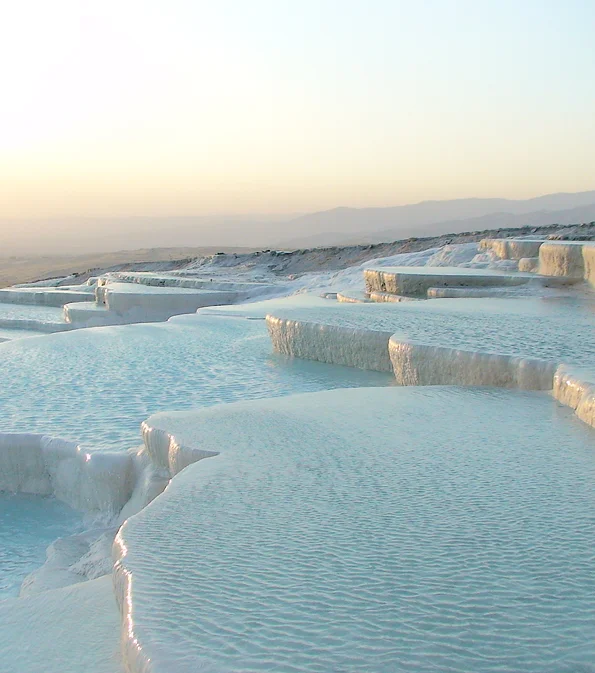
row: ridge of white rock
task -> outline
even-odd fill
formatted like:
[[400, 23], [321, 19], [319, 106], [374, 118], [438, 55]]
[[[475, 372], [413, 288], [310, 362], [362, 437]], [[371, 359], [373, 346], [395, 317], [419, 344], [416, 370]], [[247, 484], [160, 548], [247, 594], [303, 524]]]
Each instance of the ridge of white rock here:
[[376, 330], [357, 329], [332, 325], [324, 325], [267, 316], [267, 323], [273, 346], [276, 351], [290, 356], [379, 371], [393, 371], [398, 385], [407, 386], [434, 385], [471, 385], [504, 387], [528, 390], [551, 390], [557, 364], [536, 358], [518, 357], [486, 352], [429, 345], [408, 340], [402, 336]]
[[501, 297], [476, 299], [470, 298], [438, 299], [430, 301], [413, 301], [392, 305], [374, 303], [368, 304], [351, 304], [327, 303], [296, 305], [280, 301], [268, 305], [270, 317], [286, 320], [370, 331], [388, 332], [416, 342], [486, 352], [495, 351], [503, 354], [554, 361], [561, 360], [569, 364], [595, 367], [595, 345], [591, 336], [595, 328], [594, 301], [589, 294], [566, 290], [562, 291], [548, 291], [539, 296]]
[[0, 289], [0, 302], [4, 303], [27, 304], [42, 305], [56, 307], [62, 307], [65, 303], [81, 301], [87, 301], [93, 297], [93, 288], [86, 286], [80, 286], [78, 290], [62, 288], [46, 289], [14, 288], [6, 288]]
[[488, 287], [521, 285], [527, 283], [535, 277], [529, 274], [512, 273], [455, 267], [441, 267], [434, 270], [426, 268], [388, 267], [390, 268], [368, 268], [364, 270], [364, 279], [367, 292], [387, 292], [391, 294], [418, 297], [425, 297], [429, 288], [434, 287]]
[[88, 515], [91, 520], [112, 521], [117, 518], [120, 522], [139, 511], [161, 493], [171, 478], [188, 465], [213, 454], [179, 445], [143, 423], [141, 428], [144, 444], [141, 448], [127, 451], [85, 451], [74, 442], [33, 433], [0, 433], [0, 491], [48, 496], [54, 496], [74, 509]]
[[537, 273], [539, 270], [539, 257], [527, 257], [519, 259], [518, 264], [518, 268], [519, 272], [532, 273]]
[[349, 303], [368, 303], [373, 300], [371, 298], [367, 293], [361, 292], [352, 291], [348, 292], [338, 292], [335, 297], [338, 302]]
[[175, 275], [171, 274], [144, 272], [111, 272], [102, 277], [99, 281], [99, 285], [117, 282], [132, 283], [146, 286], [175, 288], [198, 289], [212, 291], [237, 292], [261, 293], [271, 289], [270, 284], [262, 282], [245, 280], [237, 281], [219, 278], [189, 277], [190, 272], [180, 270]]
[[519, 260], [523, 258], [536, 257], [539, 253], [540, 248], [546, 239], [540, 238], [504, 238], [500, 239], [482, 239], [479, 244], [480, 250], [488, 250], [493, 251], [501, 260]]
[[595, 372], [582, 370], [579, 368], [560, 365], [555, 373], [553, 381], [553, 395], [561, 403], [571, 408], [582, 421], [595, 428]]
[[197, 448], [192, 448], [179, 443], [174, 437], [144, 421], [141, 426], [141, 430], [146, 451], [153, 465], [166, 471], [170, 477], [174, 476], [188, 465], [204, 458], [212, 457], [217, 454], [210, 451]]
[[[4, 301], [4, 310], [0, 314], [0, 328], [49, 333], [74, 329], [148, 322], [162, 322], [175, 315], [193, 313], [202, 307], [232, 304], [253, 299], [260, 296], [283, 293], [285, 288], [282, 283], [277, 288], [267, 283], [177, 276], [172, 274], [141, 272], [120, 273], [113, 272], [94, 278], [89, 278], [85, 284], [54, 287], [60, 279], [48, 283], [44, 283], [0, 289], [0, 307]], [[41, 307], [63, 308], [63, 322], [52, 321], [41, 316]], [[16, 332], [0, 339], [18, 338], [22, 335]], [[29, 307], [40, 306], [36, 314]]]
[[[133, 283], [108, 283], [97, 287], [96, 300], [99, 305], [104, 304], [108, 312], [102, 317], [109, 320], [111, 316], [117, 316], [120, 322], [132, 323], [141, 322], [160, 322], [166, 320], [175, 315], [196, 312], [200, 307], [231, 304], [247, 299], [248, 294], [244, 292], [230, 291], [214, 291], [181, 287], [168, 287], [148, 285]], [[70, 309], [70, 318], [77, 317]]]
[[595, 287], [595, 244], [593, 243], [589, 245], [584, 245], [582, 249], [584, 269], [584, 276], [585, 280]]
[[295, 357], [333, 364], [355, 367], [362, 369], [384, 372], [392, 371], [387, 342], [393, 333], [345, 327], [278, 318], [268, 314], [266, 320], [273, 347], [276, 352]]
[[430, 346], [405, 340], [393, 335], [389, 341], [389, 353], [397, 384], [403, 386], [445, 385], [474, 386], [491, 386], [524, 390], [551, 390], [553, 386], [553, 378], [556, 367], [555, 363], [533, 358], [524, 358], [485, 352], [451, 348], [443, 346]]
[[382, 303], [382, 302], [389, 303], [398, 303], [406, 301], [414, 301], [416, 298], [394, 294], [387, 292], [373, 291], [369, 293], [369, 297], [375, 302]]
[[75, 328], [84, 328], [106, 326], [128, 324], [128, 320], [123, 316], [113, 311], [109, 311], [104, 304], [98, 304], [95, 302], [86, 301], [88, 302], [77, 302], [65, 304], [63, 308], [65, 322], [71, 325]]
[[190, 287], [153, 285], [136, 282], [108, 282], [102, 279], [95, 292], [96, 298], [95, 302], [79, 302], [69, 303], [64, 306], [64, 317], [66, 322], [76, 327], [92, 327], [129, 324], [147, 322], [162, 322], [176, 315], [193, 313], [202, 307], [232, 304], [243, 301], [249, 297], [249, 293], [242, 291], [204, 290]]
[[543, 275], [554, 276], [563, 276], [571, 279], [582, 280], [585, 274], [585, 268], [583, 258], [583, 248], [586, 244], [581, 242], [569, 241], [547, 241], [540, 247], [539, 254], [539, 273]]
[[30, 319], [12, 319], [0, 318], [0, 329], [6, 329], [23, 330], [50, 334], [60, 332], [69, 331], [74, 328], [71, 324]]
[[536, 272], [545, 276], [564, 277], [577, 281], [583, 279], [595, 284], [595, 272], [592, 261], [595, 257], [595, 243], [591, 241], [558, 240], [542, 239], [485, 239], [480, 242], [480, 249], [489, 251], [502, 260], [514, 259], [518, 261], [518, 269], [522, 272]]
[[511, 289], [505, 289], [500, 287], [492, 288], [452, 287], [430, 287], [427, 291], [427, 299], [444, 298], [479, 298], [492, 297], [519, 296], [517, 290]]
[[[397, 384], [407, 386], [436, 385], [490, 386], [535, 390], [555, 390], [554, 374], [565, 361], [576, 366], [583, 362], [595, 367], [594, 341], [587, 342], [594, 328], [588, 302], [574, 307], [563, 298], [554, 310], [550, 312], [548, 303], [523, 298], [485, 300], [478, 304], [480, 311], [473, 311], [471, 305], [474, 300], [439, 300], [383, 308], [378, 305], [336, 305], [335, 309], [287, 309], [267, 316], [267, 325], [274, 350], [290, 356], [381, 371], [392, 371]], [[591, 388], [586, 385], [582, 404], [569, 404], [586, 423], [593, 424]], [[518, 337], [526, 328], [527, 320], [539, 320], [540, 334], [526, 334], [520, 343]], [[554, 393], [558, 400], [566, 404], [565, 396]], [[568, 333], [569, 325], [574, 326], [572, 339]]]
[[113, 516], [119, 512], [132, 495], [133, 487], [133, 465], [134, 455], [130, 452], [102, 451], [88, 452], [73, 442], [40, 434], [26, 433], [0, 433], [0, 491], [54, 496], [76, 510], [93, 515]]

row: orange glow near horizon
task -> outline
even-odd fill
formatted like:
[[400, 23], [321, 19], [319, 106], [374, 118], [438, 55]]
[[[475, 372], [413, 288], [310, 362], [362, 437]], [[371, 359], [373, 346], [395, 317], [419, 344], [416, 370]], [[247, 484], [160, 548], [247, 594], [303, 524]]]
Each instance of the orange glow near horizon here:
[[[595, 173], [594, 98], [586, 86], [592, 43], [576, 6], [549, 18], [538, 3], [527, 2], [523, 10], [506, 1], [497, 8], [461, 1], [474, 11], [452, 16], [452, 2], [439, 1], [429, 9], [406, 2], [375, 1], [364, 11], [357, 2], [307, 1], [290, 11], [286, 4], [262, 0], [252, 3], [139, 0], [93, 2], [26, 0], [3, 7], [0, 23], [0, 56], [5, 64], [0, 119], [0, 218], [92, 216], [104, 217], [307, 212], [341, 206], [390, 206], [430, 199], [489, 197], [527, 198], [550, 192], [591, 190]], [[572, 33], [571, 45], [554, 40], [560, 22]]]

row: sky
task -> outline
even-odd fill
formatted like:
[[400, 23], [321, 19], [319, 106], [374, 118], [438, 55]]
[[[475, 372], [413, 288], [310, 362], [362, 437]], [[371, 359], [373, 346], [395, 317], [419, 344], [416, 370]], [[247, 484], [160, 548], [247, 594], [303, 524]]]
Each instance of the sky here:
[[589, 190], [595, 186], [595, 3], [590, 0], [366, 0], [40, 0], [21, 0], [0, 4], [0, 218], [109, 217], [187, 215], [301, 213], [342, 206], [389, 206], [426, 200], [479, 196], [526, 198], [552, 192]]

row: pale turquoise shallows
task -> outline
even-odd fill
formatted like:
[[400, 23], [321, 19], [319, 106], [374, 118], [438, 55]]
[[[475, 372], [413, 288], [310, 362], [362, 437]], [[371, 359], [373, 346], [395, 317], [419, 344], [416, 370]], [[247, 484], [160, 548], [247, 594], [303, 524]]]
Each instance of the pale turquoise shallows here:
[[554, 673], [592, 670], [595, 648], [593, 548], [595, 541], [595, 433], [544, 394], [476, 388], [429, 387], [345, 390], [228, 405], [193, 413], [157, 414], [147, 423], [173, 434], [182, 444], [222, 453], [186, 468], [159, 498], [123, 526], [119, 541], [122, 558], [116, 586], [123, 594], [125, 653], [139, 670], [155, 673], [207, 671], [360, 672]]

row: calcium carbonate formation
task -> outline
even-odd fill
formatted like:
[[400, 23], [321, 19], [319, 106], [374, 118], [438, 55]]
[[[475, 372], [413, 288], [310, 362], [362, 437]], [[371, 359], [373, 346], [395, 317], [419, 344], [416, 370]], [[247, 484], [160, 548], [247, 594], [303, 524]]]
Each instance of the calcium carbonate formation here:
[[[252, 267], [238, 278], [232, 268], [211, 278], [182, 273], [110, 273], [79, 286], [0, 289], [0, 339], [13, 341], [0, 346], [7, 376], [30, 375], [33, 392], [20, 387], [15, 400], [4, 400], [16, 420], [0, 423], [0, 491], [56, 497], [94, 521], [95, 530], [54, 546], [45, 566], [22, 585], [29, 598], [10, 599], [15, 628], [20, 633], [44, 606], [43, 593], [54, 584], [66, 605], [88, 601], [89, 615], [111, 589], [99, 577], [109, 569], [121, 617], [121, 665], [134, 673], [261, 670], [424, 670], [428, 661], [442, 670], [547, 670], [552, 658], [568, 668], [586, 666], [595, 655], [587, 630], [591, 539], [587, 537], [590, 497], [586, 475], [595, 474], [591, 453], [595, 423], [595, 243], [516, 237], [378, 259], [350, 269], [278, 278], [272, 270]], [[95, 648], [95, 662], [85, 663], [88, 673], [104, 673], [116, 618], [101, 622], [105, 641], [74, 648], [63, 670], [76, 670], [77, 661]], [[99, 443], [60, 439], [62, 429], [77, 429], [76, 396], [87, 395], [99, 376], [109, 382], [95, 397], [93, 413], [79, 421], [80, 434]], [[14, 635], [6, 647], [13, 670], [39, 670], [39, 660]], [[74, 400], [61, 422], [50, 393], [37, 394], [33, 374]], [[549, 610], [546, 593], [554, 590], [536, 571], [562, 576], [560, 611]], [[527, 530], [546, 546], [537, 568], [524, 542]], [[19, 419], [34, 405], [40, 412], [27, 429]], [[135, 445], [127, 425], [141, 424], [142, 445]], [[186, 410], [147, 415], [157, 404]], [[48, 613], [59, 614], [53, 590], [46, 600]], [[528, 494], [520, 476], [529, 474], [536, 487]], [[23, 332], [43, 337], [25, 344]], [[116, 534], [112, 561], [105, 554]], [[424, 633], [435, 633], [430, 652]], [[518, 528], [519, 516], [534, 527]], [[552, 492], [552, 469], [560, 491]]]

